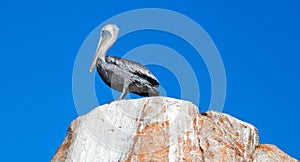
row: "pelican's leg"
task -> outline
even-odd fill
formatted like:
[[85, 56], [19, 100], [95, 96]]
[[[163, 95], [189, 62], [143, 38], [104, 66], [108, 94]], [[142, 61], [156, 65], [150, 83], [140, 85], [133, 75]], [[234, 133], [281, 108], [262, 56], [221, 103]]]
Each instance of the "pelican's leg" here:
[[120, 100], [123, 99], [124, 99], [124, 97], [128, 94], [129, 88], [129, 81], [126, 79], [125, 79], [122, 92], [119, 98]]

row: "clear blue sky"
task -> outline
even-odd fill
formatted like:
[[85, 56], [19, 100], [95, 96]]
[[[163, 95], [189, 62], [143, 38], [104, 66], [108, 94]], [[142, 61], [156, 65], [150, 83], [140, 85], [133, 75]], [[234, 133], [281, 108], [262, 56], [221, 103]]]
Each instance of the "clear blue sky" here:
[[[1, 77], [0, 83], [1, 93], [1, 110], [2, 114], [0, 120], [2, 130], [0, 135], [1, 143], [1, 161], [49, 161], [64, 138], [69, 124], [77, 115], [73, 102], [72, 91], [72, 74], [74, 62], [80, 46], [91, 31], [106, 19], [125, 11], [146, 7], [163, 8], [176, 11], [188, 16], [201, 25], [211, 37], [220, 51], [225, 67], [227, 78], [227, 95], [224, 112], [255, 125], [259, 131], [261, 143], [269, 143], [274, 144], [289, 154], [300, 160], [299, 119], [300, 105], [299, 100], [300, 84], [300, 67], [299, 63], [300, 55], [300, 9], [300, 2], [295, 0], [281, 1], [264, 1], [254, 0], [250, 2], [220, 2], [214, 1], [200, 2], [178, 1], [111, 1], [107, 2], [93, 1], [9, 1], [0, 3], [0, 44], [1, 57], [0, 61]], [[126, 52], [137, 46], [150, 43], [156, 43], [178, 48], [179, 51], [188, 51], [193, 52], [185, 43], [173, 36], [162, 32], [147, 31], [133, 33], [121, 39], [119, 46], [113, 47], [111, 55], [122, 56], [122, 53], [114, 54], [113, 49]], [[210, 98], [210, 83], [208, 74], [202, 61], [193, 54], [187, 55], [187, 59], [200, 68], [199, 74], [201, 89], [200, 111], [206, 111]], [[161, 83], [166, 84], [162, 74], [170, 75], [164, 68], [148, 67], [157, 73]], [[96, 79], [96, 89], [105, 91], [109, 90], [97, 76]], [[177, 97], [179, 91], [175, 88], [167, 91], [171, 97]], [[174, 82], [168, 86], [178, 87], [178, 83]], [[163, 41], [172, 38], [174, 42]]]

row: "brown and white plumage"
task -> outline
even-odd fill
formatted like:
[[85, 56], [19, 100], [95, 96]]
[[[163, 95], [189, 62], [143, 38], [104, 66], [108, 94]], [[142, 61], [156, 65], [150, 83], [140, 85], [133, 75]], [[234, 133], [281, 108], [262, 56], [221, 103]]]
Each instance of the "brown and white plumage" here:
[[146, 79], [148, 81], [154, 86], [158, 86], [159, 84], [159, 83], [156, 77], [151, 73], [149, 69], [146, 68], [146, 67], [139, 63], [131, 61], [132, 60], [126, 60], [128, 59], [121, 58], [114, 56], [106, 56], [105, 59], [107, 63], [111, 63], [116, 65], [121, 68], [125, 70], [127, 70], [131, 73], [139, 76], [142, 78]]

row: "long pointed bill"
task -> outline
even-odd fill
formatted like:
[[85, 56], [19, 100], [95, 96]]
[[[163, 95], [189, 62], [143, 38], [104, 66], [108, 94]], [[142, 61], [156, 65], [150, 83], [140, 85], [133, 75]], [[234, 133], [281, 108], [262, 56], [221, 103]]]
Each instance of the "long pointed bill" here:
[[100, 56], [100, 51], [102, 39], [102, 38], [101, 36], [97, 47], [93, 61], [91, 66], [90, 67], [89, 71], [92, 72], [93, 69], [97, 61], [99, 56]]

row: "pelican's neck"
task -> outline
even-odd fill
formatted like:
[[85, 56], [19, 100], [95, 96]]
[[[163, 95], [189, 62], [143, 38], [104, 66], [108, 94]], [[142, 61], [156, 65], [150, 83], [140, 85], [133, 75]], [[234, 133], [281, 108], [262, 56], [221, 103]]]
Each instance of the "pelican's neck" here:
[[101, 48], [103, 49], [99, 51], [100, 53], [99, 52], [99, 57], [97, 57], [103, 61], [105, 61], [105, 58], [106, 54], [112, 46], [114, 43], [114, 41], [110, 40], [109, 43], [108, 41], [106, 45]]
[[106, 54], [111, 47], [112, 47], [115, 42], [117, 38], [118, 37], [114, 34], [113, 33], [111, 38], [107, 40], [107, 42], [102, 45], [101, 46], [101, 42], [103, 38], [100, 38], [99, 45], [100, 49], [99, 51], [99, 55], [98, 59], [99, 58], [103, 61], [105, 61], [105, 58]]

